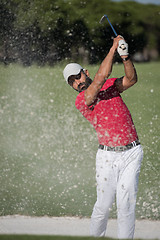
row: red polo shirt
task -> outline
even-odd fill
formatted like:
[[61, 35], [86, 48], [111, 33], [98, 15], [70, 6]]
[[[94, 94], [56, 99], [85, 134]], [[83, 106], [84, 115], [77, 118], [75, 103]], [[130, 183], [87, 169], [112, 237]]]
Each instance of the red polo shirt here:
[[128, 144], [134, 141], [138, 138], [134, 124], [130, 113], [127, 107], [123, 101], [117, 89], [114, 84], [116, 78], [111, 78], [106, 81], [98, 95], [93, 105], [89, 107], [85, 104], [84, 91], [78, 94], [75, 103], [76, 108], [80, 111], [85, 118], [93, 125], [97, 133], [98, 139], [100, 144], [113, 147], [118, 146], [123, 146]]

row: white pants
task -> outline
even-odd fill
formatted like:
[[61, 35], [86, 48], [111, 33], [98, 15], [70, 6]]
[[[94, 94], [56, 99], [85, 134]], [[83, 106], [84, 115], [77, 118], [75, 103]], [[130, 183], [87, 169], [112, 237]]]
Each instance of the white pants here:
[[118, 227], [118, 238], [124, 238], [122, 239], [130, 238], [132, 239], [134, 235], [135, 221], [135, 213], [136, 199], [138, 183], [138, 179], [142, 160], [143, 156], [143, 151], [140, 144], [137, 146], [132, 148], [132, 149], [121, 152], [106, 151], [98, 149], [96, 160], [96, 169], [97, 191], [97, 200], [94, 206], [93, 212], [91, 218], [91, 222], [90, 231], [92, 236], [105, 236], [106, 229], [107, 225], [107, 221], [109, 216], [109, 209], [111, 208], [116, 196], [117, 209]]

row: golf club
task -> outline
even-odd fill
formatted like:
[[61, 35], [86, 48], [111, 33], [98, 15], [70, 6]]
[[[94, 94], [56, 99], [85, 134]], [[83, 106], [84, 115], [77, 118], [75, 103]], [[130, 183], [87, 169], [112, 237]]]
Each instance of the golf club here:
[[[118, 36], [118, 35], [110, 21], [107, 15], [103, 15], [99, 23], [101, 24], [104, 20], [106, 18], [112, 29], [116, 37]], [[122, 45], [122, 47], [121, 45], [122, 49], [125, 49], [125, 46]]]
[[104, 20], [106, 18], [112, 29], [116, 37], [118, 36], [118, 35], [115, 30], [109, 19], [107, 15], [103, 15], [100, 21], [100, 25]]

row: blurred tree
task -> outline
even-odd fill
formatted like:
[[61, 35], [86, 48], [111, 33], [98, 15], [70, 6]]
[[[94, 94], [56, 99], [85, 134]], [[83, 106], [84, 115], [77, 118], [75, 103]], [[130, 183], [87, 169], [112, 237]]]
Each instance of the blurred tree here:
[[9, 44], [11, 37], [12, 35], [13, 37], [13, 29], [14, 15], [10, 11], [5, 5], [2, 1], [0, 4], [0, 13], [1, 11], [0, 18], [0, 60], [4, 62], [6, 65], [11, 59], [11, 55], [10, 57], [8, 46], [11, 44]]
[[111, 46], [112, 42], [111, 37], [114, 35], [106, 19], [102, 25], [98, 24], [100, 19], [104, 14], [108, 15], [118, 34], [123, 35], [129, 44], [129, 50], [132, 55], [139, 52], [144, 56], [142, 60], [156, 59], [159, 56], [160, 50], [159, 44], [160, 40], [160, 6], [150, 5], [146, 5], [134, 2], [113, 2], [109, 0], [103, 0], [99, 1], [95, 0], [53, 0], [1, 0], [1, 6], [2, 12], [0, 20], [0, 56], [4, 55], [3, 59], [18, 60], [22, 61], [25, 65], [29, 65], [35, 61], [42, 64], [47, 62], [51, 64], [66, 58], [72, 58], [72, 60], [87, 60], [91, 63], [95, 63], [102, 60]]

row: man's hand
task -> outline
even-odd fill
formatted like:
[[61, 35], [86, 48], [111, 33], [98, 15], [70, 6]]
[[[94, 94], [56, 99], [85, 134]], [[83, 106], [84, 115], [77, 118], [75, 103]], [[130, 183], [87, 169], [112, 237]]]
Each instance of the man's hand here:
[[123, 40], [123, 37], [119, 35], [115, 38], [114, 37], [113, 44], [112, 48], [115, 50], [117, 50], [117, 49], [119, 45], [119, 41]]
[[129, 55], [128, 50], [128, 45], [125, 41], [124, 39], [121, 39], [118, 44], [118, 46], [117, 50], [120, 56], [125, 56]]

